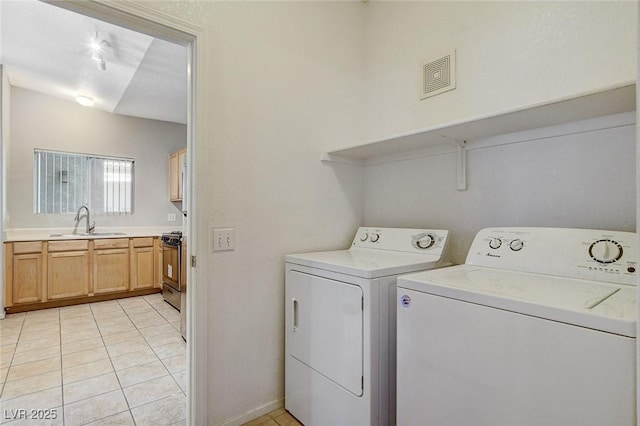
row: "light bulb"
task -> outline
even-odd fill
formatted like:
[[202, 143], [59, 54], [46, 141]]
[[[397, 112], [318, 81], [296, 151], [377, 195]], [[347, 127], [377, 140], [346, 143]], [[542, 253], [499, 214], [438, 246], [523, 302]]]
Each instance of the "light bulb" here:
[[94, 101], [92, 98], [85, 96], [81, 95], [76, 97], [76, 101], [81, 105], [84, 106], [92, 106], [94, 105]]

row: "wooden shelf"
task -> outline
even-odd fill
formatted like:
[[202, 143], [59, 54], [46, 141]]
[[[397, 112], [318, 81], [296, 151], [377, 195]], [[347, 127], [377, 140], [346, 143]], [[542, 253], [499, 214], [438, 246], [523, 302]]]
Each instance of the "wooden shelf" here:
[[636, 108], [635, 84], [627, 84], [581, 95], [575, 97], [559, 99], [548, 103], [533, 105], [502, 113], [462, 120], [415, 131], [347, 148], [326, 152], [323, 156], [323, 161], [366, 165], [371, 159], [451, 144], [455, 146], [459, 153], [459, 189], [463, 189], [460, 180], [463, 174], [460, 167], [465, 168], [465, 147], [467, 143], [476, 139], [550, 126], [632, 111]]

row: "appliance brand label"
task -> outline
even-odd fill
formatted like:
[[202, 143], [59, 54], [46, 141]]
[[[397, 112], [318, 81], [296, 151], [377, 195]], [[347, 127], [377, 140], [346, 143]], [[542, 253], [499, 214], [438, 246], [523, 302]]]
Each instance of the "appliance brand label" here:
[[407, 295], [402, 295], [400, 301], [402, 306], [406, 308], [408, 308], [411, 304], [411, 297]]
[[498, 255], [495, 255], [490, 253], [486, 253], [486, 256], [491, 257], [499, 258], [502, 256]]

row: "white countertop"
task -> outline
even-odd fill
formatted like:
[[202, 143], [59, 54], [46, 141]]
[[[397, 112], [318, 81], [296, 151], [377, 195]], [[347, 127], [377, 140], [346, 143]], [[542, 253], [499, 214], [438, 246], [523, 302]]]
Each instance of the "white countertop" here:
[[[74, 228], [21, 228], [9, 229], [4, 232], [4, 242], [23, 241], [54, 240], [87, 239], [146, 237], [159, 237], [162, 233], [180, 230], [182, 230], [182, 226], [157, 226], [153, 227], [96, 227], [95, 233], [122, 233], [125, 235], [71, 235]], [[51, 236], [51, 234], [63, 234], [60, 236]], [[82, 232], [84, 228], [78, 231]]]

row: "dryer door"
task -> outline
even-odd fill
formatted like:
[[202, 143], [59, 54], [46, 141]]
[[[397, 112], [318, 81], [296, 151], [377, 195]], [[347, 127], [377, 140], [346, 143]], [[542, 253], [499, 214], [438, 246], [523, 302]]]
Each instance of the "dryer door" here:
[[308, 366], [357, 396], [362, 396], [363, 358], [363, 290], [358, 286], [317, 276], [291, 271], [287, 279], [288, 306], [287, 313], [292, 316], [287, 321], [292, 329], [286, 331], [289, 335], [289, 354]]

